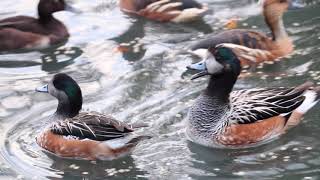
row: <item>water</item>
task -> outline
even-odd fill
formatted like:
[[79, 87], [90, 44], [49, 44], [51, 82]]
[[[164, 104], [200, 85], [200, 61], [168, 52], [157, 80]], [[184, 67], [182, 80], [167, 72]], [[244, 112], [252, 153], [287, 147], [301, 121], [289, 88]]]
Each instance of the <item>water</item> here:
[[[191, 72], [186, 71], [186, 65], [198, 60], [182, 53], [182, 49], [211, 32], [217, 33], [221, 31], [226, 20], [236, 16], [241, 19], [239, 26], [243, 28], [256, 28], [262, 31], [268, 32], [258, 8], [251, 0], [232, 0], [226, 1], [198, 0], [208, 4], [214, 11], [203, 19], [205, 21], [182, 25], [168, 23], [164, 24], [129, 17], [120, 12], [115, 1], [73, 1], [73, 5], [84, 11], [80, 15], [64, 12], [57, 13], [56, 17], [62, 20], [70, 30], [71, 37], [67, 43], [43, 51], [0, 55], [0, 138], [1, 148], [0, 169], [1, 179], [125, 179], [202, 179], [225, 178], [240, 179], [297, 179], [320, 178], [320, 124], [319, 105], [309, 112], [302, 123], [277, 140], [256, 148], [236, 150], [227, 150], [211, 149], [194, 144], [186, 140], [183, 127], [188, 108], [206, 85], [206, 78], [194, 82], [190, 81]], [[138, 133], [151, 135], [154, 137], [139, 145], [131, 155], [114, 161], [84, 161], [59, 158], [41, 150], [35, 143], [35, 137], [48, 122], [48, 118], [56, 108], [57, 101], [48, 95], [35, 93], [34, 88], [44, 84], [57, 72], [66, 72], [78, 81], [84, 94], [84, 109], [97, 111], [112, 115], [118, 119], [127, 122], [148, 122], [151, 126]], [[257, 68], [237, 83], [236, 88], [243, 88], [275, 86], [294, 86], [309, 80], [320, 84], [320, 47], [320, 1], [306, 1], [302, 2], [305, 8], [289, 11], [284, 17], [285, 25], [296, 46], [296, 50], [292, 57], [276, 63]], [[37, 1], [27, 0], [1, 0], [0, 19], [18, 14], [35, 15], [35, 8]], [[118, 51], [120, 45], [127, 52], [122, 53]]]

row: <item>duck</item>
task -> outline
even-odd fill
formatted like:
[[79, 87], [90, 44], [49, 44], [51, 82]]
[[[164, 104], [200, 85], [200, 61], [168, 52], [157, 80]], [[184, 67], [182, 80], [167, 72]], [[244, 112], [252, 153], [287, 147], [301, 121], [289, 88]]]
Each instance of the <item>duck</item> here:
[[129, 14], [145, 17], [145, 18], [161, 22], [169, 22], [182, 23], [194, 21], [202, 17], [207, 13], [209, 8], [206, 4], [201, 4], [194, 0], [120, 0], [119, 6], [122, 11]]
[[199, 70], [200, 72], [192, 76], [192, 80], [209, 74], [210, 79], [206, 88], [195, 101], [195, 103], [189, 108], [186, 129], [186, 134], [189, 140], [193, 142], [204, 146], [218, 148], [246, 148], [260, 145], [271, 141], [283, 134], [289, 129], [299, 124], [304, 114], [319, 102], [320, 96], [320, 86], [316, 86], [311, 82], [306, 82], [301, 85], [294, 87], [279, 87], [261, 88], [245, 89], [234, 91], [232, 90], [241, 71], [241, 61], [234, 51], [227, 46], [221, 44], [212, 51], [206, 60], [188, 66], [188, 69]]
[[24, 49], [28, 50], [33, 49], [41, 49], [49, 47], [51, 45], [60, 43], [67, 39], [69, 35], [68, 31], [64, 24], [55, 18], [53, 17], [53, 13], [60, 11], [66, 10], [74, 12], [80, 12], [63, 1], [65, 0], [40, 0], [38, 4], [38, 18], [31, 17], [27, 16], [19, 16], [11, 17], [4, 19], [0, 20], [0, 51], [8, 51], [20, 49]]
[[271, 31], [271, 36], [265, 34], [261, 32], [256, 31], [247, 29], [234, 29], [225, 31], [202, 40], [194, 43], [188, 48], [188, 52], [201, 58], [205, 59], [205, 56], [208, 49], [214, 49], [218, 45], [224, 43], [224, 45], [232, 49], [234, 53], [236, 53], [240, 60], [242, 65], [254, 65], [268, 61], [272, 62], [290, 54], [294, 51], [294, 47], [293, 43], [291, 39], [288, 35], [285, 29], [283, 22], [283, 15], [287, 10], [291, 0], [265, 0], [262, 2], [263, 10], [263, 15], [266, 23]]
[[56, 111], [50, 119], [52, 122], [39, 133], [36, 138], [36, 142], [40, 147], [53, 154], [60, 157], [67, 158], [94, 160], [110, 160], [124, 156], [130, 153], [139, 142], [150, 137], [148, 136], [139, 136], [134, 134], [135, 129], [140, 128], [147, 127], [147, 124], [139, 123], [128, 124], [117, 120], [111, 116], [95, 112], [79, 112], [82, 108], [82, 93], [80, 88], [76, 81], [66, 74], [60, 73], [53, 76], [49, 83], [46, 85], [36, 88], [36, 92], [48, 93], [58, 99], [58, 106]]

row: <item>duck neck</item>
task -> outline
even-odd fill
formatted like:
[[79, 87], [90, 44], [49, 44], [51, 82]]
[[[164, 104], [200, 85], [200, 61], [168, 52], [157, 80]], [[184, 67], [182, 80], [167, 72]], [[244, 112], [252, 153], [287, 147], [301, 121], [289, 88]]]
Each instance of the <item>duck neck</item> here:
[[76, 99], [71, 99], [69, 98], [65, 100], [59, 100], [58, 106], [55, 114], [60, 117], [65, 118], [71, 118], [79, 114], [80, 109], [81, 111], [82, 105], [82, 98]]
[[44, 24], [49, 22], [55, 18], [53, 16], [52, 13], [50, 13], [38, 7], [38, 11], [39, 21]]
[[264, 14], [265, 20], [270, 29], [272, 33], [272, 37], [274, 41], [282, 40], [283, 39], [288, 38], [288, 35], [285, 29], [285, 27], [283, 23], [283, 12], [279, 11], [275, 11], [266, 9], [265, 11], [264, 9]]
[[231, 73], [227, 73], [221, 74], [217, 76], [211, 76], [209, 83], [205, 91], [205, 94], [209, 96], [213, 97], [223, 103], [229, 103], [229, 96], [237, 79], [238, 75], [237, 73], [229, 72]]

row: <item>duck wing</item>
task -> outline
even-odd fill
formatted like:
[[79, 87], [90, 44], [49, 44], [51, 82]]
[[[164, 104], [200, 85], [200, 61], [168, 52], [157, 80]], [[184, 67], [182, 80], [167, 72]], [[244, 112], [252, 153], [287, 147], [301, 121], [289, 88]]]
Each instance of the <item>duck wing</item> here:
[[[153, 7], [154, 8], [159, 8], [162, 6], [166, 6], [166, 5], [170, 7], [170, 3], [171, 5], [171, 7], [177, 10], [181, 10], [191, 8], [202, 8], [202, 5], [194, 0], [134, 0], [134, 5], [135, 11], [140, 11], [140, 10]], [[180, 3], [176, 6], [173, 6], [173, 3]]]
[[190, 47], [191, 51], [194, 51], [198, 49], [205, 49], [207, 50], [211, 48], [215, 48], [218, 45], [224, 43], [228, 43], [242, 46], [254, 49], [268, 50], [269, 49], [268, 45], [273, 41], [270, 38], [262, 33], [256, 31], [252, 31], [244, 29], [236, 29], [232, 30], [229, 30], [210, 37], [208, 37], [203, 40], [197, 42]]
[[236, 124], [247, 124], [252, 123], [274, 117], [281, 115], [286, 117], [289, 115], [302, 104], [305, 99], [304, 93], [306, 89], [298, 87], [296, 88], [271, 88], [263, 89], [261, 88], [235, 91], [230, 94], [230, 108], [231, 112], [228, 118], [231, 123]]
[[184, 10], [189, 9], [193, 9], [195, 14], [199, 14], [199, 15], [205, 12], [207, 10], [201, 4], [193, 0], [134, 0], [131, 5], [126, 4], [124, 5], [123, 6], [122, 10], [130, 13], [134, 13], [148, 18], [160, 21], [168, 21], [182, 14]]
[[51, 126], [51, 130], [53, 133], [65, 136], [73, 136], [79, 139], [89, 139], [99, 141], [104, 141], [123, 137], [134, 131], [132, 130], [133, 127], [125, 123], [118, 121], [112, 117], [94, 112], [83, 112], [78, 115], [72, 118], [64, 119], [66, 120], [56, 122]]
[[34, 26], [38, 26], [38, 20], [32, 17], [26, 16], [14, 16], [16, 17], [11, 17], [1, 20], [0, 21], [0, 31], [3, 28], [11, 28], [23, 31], [29, 31], [29, 28]]

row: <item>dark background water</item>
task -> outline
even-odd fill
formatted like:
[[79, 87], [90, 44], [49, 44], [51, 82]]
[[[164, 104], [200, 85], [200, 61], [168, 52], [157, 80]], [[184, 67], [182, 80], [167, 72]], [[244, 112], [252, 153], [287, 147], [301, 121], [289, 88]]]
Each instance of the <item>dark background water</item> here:
[[[209, 33], [217, 33], [223, 31], [223, 24], [232, 17], [240, 17], [239, 28], [254, 28], [264, 32], [268, 31], [255, 1], [245, 0], [198, 0], [204, 3], [208, 3], [213, 12], [205, 17], [203, 21], [187, 24], [160, 23], [129, 17], [118, 10], [117, 1], [105, 0], [94, 0], [90, 1], [73, 1], [73, 5], [84, 11], [81, 15], [64, 12], [60, 12], [54, 15], [66, 24], [70, 31], [71, 37], [65, 44], [39, 52], [0, 54], [0, 140], [1, 144], [0, 173], [2, 179], [24, 178], [29, 179], [107, 179], [190, 179], [244, 179], [320, 179], [320, 134], [319, 105], [309, 112], [302, 123], [278, 139], [260, 147], [238, 150], [227, 150], [211, 149], [196, 145], [187, 141], [184, 135], [184, 123], [188, 108], [206, 85], [206, 78], [196, 81], [189, 81], [191, 72], [186, 71], [186, 65], [199, 60], [183, 53], [183, 49], [196, 40], [204, 38]], [[84, 109], [97, 111], [112, 115], [118, 119], [127, 122], [148, 122], [151, 126], [138, 133], [151, 135], [154, 137], [139, 145], [131, 155], [114, 161], [85, 161], [62, 159], [46, 153], [35, 144], [35, 137], [48, 121], [48, 117], [54, 112], [57, 102], [53, 97], [33, 92], [34, 88], [48, 81], [57, 72], [66, 72], [78, 81], [84, 94]], [[284, 21], [288, 32], [295, 42], [296, 49], [292, 56], [274, 64], [259, 66], [246, 77], [238, 81], [236, 88], [244, 88], [276, 86], [294, 86], [309, 80], [320, 84], [320, 1], [306, 1], [300, 2], [305, 6], [301, 9], [291, 10], [285, 14]], [[38, 1], [30, 0], [1, 0], [0, 18], [21, 14], [34, 16]], [[122, 53], [115, 50], [120, 46], [126, 46], [129, 51]]]

